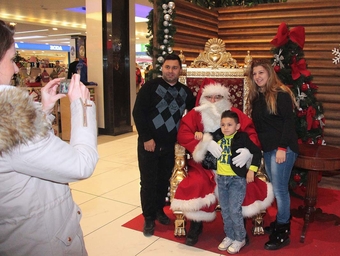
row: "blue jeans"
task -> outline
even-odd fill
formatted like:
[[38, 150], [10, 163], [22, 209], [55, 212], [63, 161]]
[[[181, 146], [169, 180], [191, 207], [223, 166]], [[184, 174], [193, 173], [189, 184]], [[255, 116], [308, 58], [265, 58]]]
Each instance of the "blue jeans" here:
[[286, 161], [280, 164], [276, 163], [276, 155], [277, 149], [272, 151], [263, 153], [265, 165], [266, 172], [272, 184], [273, 188], [274, 195], [276, 199], [277, 205], [277, 212], [276, 221], [281, 224], [289, 223], [290, 219], [290, 206], [289, 183], [290, 177], [292, 169], [298, 154], [294, 152], [288, 147], [286, 154]]
[[224, 224], [224, 231], [227, 237], [233, 240], [242, 241], [246, 238], [246, 231], [244, 226], [244, 222], [242, 212], [242, 203], [243, 203], [246, 191], [246, 179], [242, 177], [237, 176], [233, 176], [217, 175], [217, 179], [219, 198], [219, 203], [221, 207], [221, 212]]

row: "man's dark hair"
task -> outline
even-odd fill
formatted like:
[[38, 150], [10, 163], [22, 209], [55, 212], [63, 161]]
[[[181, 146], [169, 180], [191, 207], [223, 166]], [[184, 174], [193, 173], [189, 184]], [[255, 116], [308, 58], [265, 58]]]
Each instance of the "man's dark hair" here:
[[182, 63], [181, 60], [178, 55], [174, 54], [169, 54], [165, 56], [164, 60], [163, 65], [165, 61], [168, 60], [177, 60], [179, 63], [180, 67], [182, 67]]
[[221, 119], [224, 118], [230, 118], [234, 119], [234, 120], [236, 123], [237, 125], [239, 122], [239, 118], [237, 113], [230, 110], [228, 110], [224, 111], [221, 115]]

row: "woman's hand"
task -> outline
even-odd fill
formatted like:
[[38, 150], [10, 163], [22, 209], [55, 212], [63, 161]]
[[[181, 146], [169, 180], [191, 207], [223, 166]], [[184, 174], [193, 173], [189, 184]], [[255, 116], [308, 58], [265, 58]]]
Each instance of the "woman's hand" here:
[[82, 102], [86, 103], [86, 100], [90, 100], [90, 93], [88, 89], [84, 84], [80, 82], [80, 75], [78, 74], [74, 74], [71, 79], [67, 95], [68, 96], [71, 103], [75, 100], [78, 100], [80, 97], [82, 100]]
[[277, 150], [276, 155], [276, 162], [280, 164], [281, 163], [285, 162], [286, 160], [286, 151], [282, 150]]
[[60, 81], [64, 79], [65, 78], [56, 78], [47, 83], [41, 90], [41, 95], [42, 99], [41, 100], [42, 106], [42, 110], [48, 115], [51, 113], [56, 102], [57, 101], [62, 98], [66, 96], [67, 95], [61, 94], [57, 94], [57, 89], [60, 83]]

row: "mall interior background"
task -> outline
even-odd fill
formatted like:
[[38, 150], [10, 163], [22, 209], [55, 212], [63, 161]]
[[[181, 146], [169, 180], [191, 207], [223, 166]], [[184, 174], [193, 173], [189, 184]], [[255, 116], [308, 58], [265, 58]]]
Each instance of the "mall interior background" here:
[[[103, 79], [103, 60], [106, 58], [100, 52], [100, 48], [103, 48], [103, 38], [102, 9], [112, 4], [112, 12], [122, 4], [120, 0], [105, 0], [101, 1], [85, 0], [79, 0], [69, 1], [65, 0], [55, 1], [43, 1], [39, 0], [25, 1], [15, 1], [3, 0], [1, 4], [0, 18], [8, 22], [12, 22], [16, 23], [16, 30], [15, 39], [19, 47], [30, 44], [40, 45], [46, 49], [41, 50], [35, 49], [17, 49], [21, 56], [28, 59], [33, 56], [39, 60], [46, 59], [53, 64], [58, 59], [63, 67], [67, 67], [72, 60], [72, 56], [70, 56], [70, 48], [72, 48], [72, 38], [81, 37], [86, 38], [86, 56], [88, 64], [88, 80], [98, 83], [97, 94], [97, 108], [99, 132], [103, 131], [103, 134], [114, 135], [125, 132], [119, 129], [107, 128], [114, 122], [112, 119], [117, 117], [107, 117], [113, 110], [113, 105], [105, 106]], [[130, 0], [124, 3], [128, 8], [128, 19], [129, 27], [123, 32], [127, 35], [129, 42], [129, 63], [124, 63], [125, 66], [130, 65], [130, 75], [129, 79], [124, 78], [124, 81], [128, 80], [130, 88], [126, 88], [129, 92], [130, 96], [128, 100], [130, 105], [128, 110], [130, 113], [136, 94], [136, 87], [134, 84], [135, 62], [139, 62], [143, 68], [148, 65], [144, 62], [151, 63], [151, 59], [145, 56], [144, 45], [148, 43], [146, 36], [147, 30], [146, 17], [152, 7], [148, 0]], [[128, 126], [132, 127], [133, 120], [130, 115]], [[110, 97], [118, 97], [116, 92], [112, 91]], [[110, 19], [110, 11], [105, 15]], [[47, 48], [52, 46], [53, 50]], [[112, 19], [116, 18], [112, 15]]]

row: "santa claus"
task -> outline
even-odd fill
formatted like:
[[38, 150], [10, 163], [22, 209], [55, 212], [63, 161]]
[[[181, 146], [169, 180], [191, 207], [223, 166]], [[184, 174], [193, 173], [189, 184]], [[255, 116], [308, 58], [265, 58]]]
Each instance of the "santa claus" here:
[[[227, 88], [219, 83], [215, 83], [212, 79], [205, 79], [202, 84], [196, 99], [196, 107], [183, 117], [181, 121], [177, 137], [178, 143], [184, 147], [191, 154], [191, 158], [187, 161], [188, 169], [187, 176], [178, 186], [170, 206], [173, 211], [181, 211], [187, 219], [191, 221], [190, 228], [186, 238], [186, 244], [191, 246], [197, 243], [200, 234], [203, 228], [203, 221], [213, 221], [216, 216], [215, 209], [218, 202], [215, 178], [215, 171], [204, 169], [201, 164], [208, 150], [217, 159], [221, 154], [221, 147], [209, 136], [210, 139], [195, 140], [195, 132], [211, 133], [220, 128], [220, 120], [222, 112], [226, 110], [232, 110], [238, 114], [241, 126], [240, 131], [246, 132], [254, 143], [260, 147], [260, 144], [251, 119], [238, 109], [233, 107], [229, 99], [229, 92]], [[237, 151], [238, 155], [232, 159], [233, 163], [237, 166], [244, 166], [251, 157], [249, 150], [245, 148], [242, 148]], [[254, 209], [245, 209], [244, 215], [254, 215]], [[268, 207], [273, 199], [268, 199], [266, 203]], [[246, 212], [247, 210], [252, 212]]]

